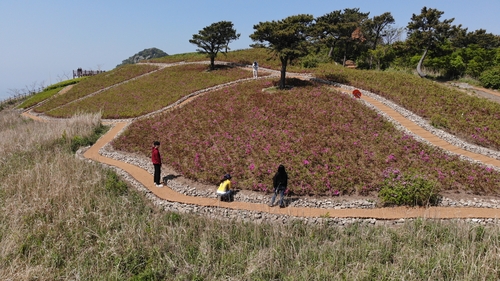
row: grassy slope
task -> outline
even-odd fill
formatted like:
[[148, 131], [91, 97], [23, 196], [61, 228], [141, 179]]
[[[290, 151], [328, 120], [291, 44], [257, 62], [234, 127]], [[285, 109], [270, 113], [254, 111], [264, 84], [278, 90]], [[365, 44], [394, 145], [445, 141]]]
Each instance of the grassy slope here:
[[183, 97], [199, 90], [240, 79], [249, 77], [252, 74], [247, 70], [236, 68], [225, 68], [213, 71], [206, 71], [207, 65], [192, 64], [184, 65], [169, 67], [137, 80], [132, 81], [113, 88], [86, 99], [47, 112], [48, 115], [58, 117], [68, 117], [78, 111], [91, 112], [102, 112], [104, 118], [118, 118], [137, 117], [162, 108], [173, 103]]
[[149, 72], [157, 69], [157, 66], [145, 65], [126, 65], [107, 72], [105, 72], [86, 79], [74, 86], [70, 91], [63, 95], [58, 96], [48, 101], [41, 106], [34, 109], [37, 112], [45, 112], [67, 103], [88, 95], [102, 89]]
[[[317, 226], [294, 222], [286, 225], [262, 223], [239, 223], [232, 221], [219, 221], [193, 215], [164, 212], [149, 204], [148, 200], [119, 180], [115, 174], [97, 164], [79, 160], [69, 153], [69, 143], [60, 139], [64, 131], [70, 140], [76, 135], [89, 135], [94, 128], [85, 124], [85, 120], [54, 124], [28, 122], [14, 115], [6, 116], [0, 111], [0, 147], [9, 149], [0, 152], [0, 158], [6, 165], [0, 165], [0, 280], [211, 280], [231, 278], [237, 280], [493, 280], [500, 279], [498, 253], [500, 245], [500, 228], [496, 226], [482, 226], [452, 221], [438, 222], [423, 220], [409, 221], [397, 227], [357, 224], [344, 226]], [[15, 145], [18, 139], [27, 140], [24, 146]]]
[[208, 93], [177, 110], [171, 111], [155, 117], [134, 122], [112, 145], [117, 149], [132, 152], [138, 152], [149, 157], [149, 147], [145, 144], [157, 139], [165, 144], [160, 147], [166, 162], [185, 176], [199, 181], [215, 184], [223, 173], [231, 172], [235, 185], [243, 189], [269, 191], [272, 176], [280, 163], [286, 165], [290, 177], [289, 188], [296, 194], [364, 194], [377, 191], [383, 186], [385, 180], [396, 171], [401, 174], [422, 176], [442, 190], [464, 190], [482, 194], [497, 194], [500, 181], [500, 173], [447, 155], [439, 150], [419, 142], [397, 130], [380, 116], [351, 97], [331, 90], [327, 86], [318, 85], [300, 86], [288, 91], [261, 92], [272, 84], [268, 79], [239, 84]]
[[[251, 48], [253, 49], [238, 50], [229, 52], [225, 55], [220, 53], [215, 60], [237, 63], [235, 64], [250, 65], [255, 61], [258, 62], [260, 67], [278, 70], [281, 70], [281, 64], [275, 55], [263, 48]], [[152, 62], [171, 63], [185, 61], [185, 62], [206, 61], [208, 60], [207, 56], [197, 53], [186, 53], [184, 54], [178, 54], [150, 60]], [[300, 67], [300, 63], [292, 63], [287, 67], [287, 71], [298, 72], [313, 72], [310, 70], [304, 69]]]
[[50, 86], [45, 88], [42, 92], [38, 93], [22, 102], [21, 104], [16, 107], [18, 108], [27, 108], [37, 104], [45, 100], [50, 98], [56, 94], [66, 86], [75, 84], [88, 77], [80, 77], [82, 78], [77, 78], [64, 81], [51, 85]]

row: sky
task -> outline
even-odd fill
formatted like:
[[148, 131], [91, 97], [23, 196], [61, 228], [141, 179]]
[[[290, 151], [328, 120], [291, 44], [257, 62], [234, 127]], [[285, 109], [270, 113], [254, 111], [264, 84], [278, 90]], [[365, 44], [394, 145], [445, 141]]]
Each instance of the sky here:
[[241, 38], [229, 44], [230, 50], [247, 49], [253, 42], [248, 36], [254, 32], [253, 26], [260, 22], [281, 20], [289, 16], [300, 14], [310, 14], [316, 17], [347, 8], [359, 8], [361, 12], [369, 12], [369, 18], [390, 11], [395, 20], [394, 27], [406, 27], [413, 14], [419, 14], [423, 7], [433, 8], [444, 12], [440, 20], [455, 18], [453, 24], [459, 24], [471, 31], [483, 28], [489, 33], [500, 35], [500, 1], [496, 0], [346, 0], [253, 0], [249, 1], [233, 0], [136, 0], [42, 0], [0, 0], [0, 54], [0, 100], [12, 96], [15, 90], [22, 90], [34, 86], [48, 85], [72, 78], [72, 71], [81, 68], [85, 70], [111, 70], [124, 60], [145, 49], [155, 47], [161, 49], [169, 55], [196, 51], [196, 46], [188, 42], [192, 35], [213, 23], [221, 21], [231, 21]]

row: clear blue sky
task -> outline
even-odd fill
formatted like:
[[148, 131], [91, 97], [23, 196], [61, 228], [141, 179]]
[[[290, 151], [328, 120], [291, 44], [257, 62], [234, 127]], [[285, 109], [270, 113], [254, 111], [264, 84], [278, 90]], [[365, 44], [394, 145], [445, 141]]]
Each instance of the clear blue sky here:
[[230, 44], [232, 50], [248, 48], [252, 42], [249, 37], [253, 31], [253, 25], [265, 21], [280, 20], [289, 16], [299, 14], [311, 14], [316, 17], [345, 8], [360, 8], [360, 12], [369, 12], [371, 17], [390, 11], [396, 20], [395, 27], [405, 27], [413, 14], [419, 14], [422, 7], [434, 8], [445, 12], [441, 19], [455, 18], [454, 24], [460, 24], [472, 31], [482, 28], [493, 34], [500, 34], [500, 0], [352, 0], [348, 1], [330, 0], [250, 0], [246, 1], [234, 0], [144, 0], [140, 1], [124, 0], [0, 0], [0, 100], [10, 96], [9, 89], [23, 89], [25, 86], [43, 82], [47, 86], [71, 75], [75, 68], [111, 70], [125, 59], [146, 48], [156, 47], [170, 54], [194, 52], [197, 48], [187, 41], [201, 29], [213, 23], [224, 20], [232, 22], [237, 32], [242, 34], [240, 39]]

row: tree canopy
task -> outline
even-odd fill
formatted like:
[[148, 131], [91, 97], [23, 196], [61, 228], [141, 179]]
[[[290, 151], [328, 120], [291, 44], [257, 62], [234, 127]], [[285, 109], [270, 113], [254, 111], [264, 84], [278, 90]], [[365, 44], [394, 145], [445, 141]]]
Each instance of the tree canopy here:
[[281, 76], [279, 86], [280, 89], [285, 88], [285, 81], [287, 64], [295, 59], [308, 55], [309, 37], [310, 28], [314, 19], [313, 15], [303, 14], [288, 17], [280, 21], [262, 22], [253, 26], [255, 32], [249, 36], [254, 41], [262, 43], [262, 46], [268, 49], [276, 55], [278, 56], [281, 62]]
[[[483, 73], [500, 65], [500, 36], [488, 32], [484, 29], [469, 31], [460, 25], [453, 25], [454, 19], [442, 19], [444, 12], [433, 8], [423, 7], [419, 13], [413, 14], [406, 26], [396, 26], [394, 18], [389, 11], [369, 18], [370, 12], [361, 12], [359, 8], [349, 8], [333, 11], [317, 18], [307, 14], [294, 15], [281, 20], [261, 22], [253, 26], [254, 30], [250, 37], [254, 42], [249, 46], [265, 48], [280, 59], [281, 67], [280, 88], [285, 88], [286, 68], [293, 62], [299, 62], [304, 67], [311, 67], [320, 63], [336, 62], [345, 66], [347, 60], [353, 61], [356, 68], [363, 69], [400, 69], [417, 68], [418, 75], [425, 77], [424, 71], [440, 78], [453, 79], [464, 77], [478, 79]], [[214, 69], [214, 60], [219, 52], [226, 53], [230, 42], [239, 38], [231, 22], [222, 21], [206, 27], [193, 36], [189, 42], [198, 46], [197, 52], [206, 54], [211, 60], [211, 68]], [[488, 84], [497, 86], [500, 82]]]
[[366, 39], [361, 29], [363, 25], [368, 18], [369, 13], [363, 13], [359, 11], [359, 8], [352, 9], [346, 8], [347, 9], [334, 11], [319, 17], [316, 19], [316, 23], [314, 27], [314, 33], [326, 46], [330, 48], [329, 57], [332, 57], [335, 49], [337, 47], [341, 48], [343, 65], [345, 65], [348, 53], [352, 44], [356, 42], [364, 42]]
[[413, 14], [407, 27], [408, 31], [408, 41], [416, 47], [424, 50], [424, 53], [421, 58], [417, 67], [417, 71], [421, 77], [425, 76], [420, 68], [429, 49], [435, 49], [438, 45], [443, 43], [449, 36], [454, 27], [450, 24], [455, 20], [453, 18], [441, 21], [440, 19], [444, 12], [432, 8], [422, 7], [420, 15]]
[[233, 23], [229, 21], [221, 21], [212, 24], [200, 30], [198, 34], [193, 34], [192, 39], [189, 40], [190, 43], [197, 45], [198, 49], [196, 51], [200, 53], [205, 54], [209, 57], [211, 62], [210, 67], [213, 70], [215, 66], [214, 62], [215, 58], [219, 52], [225, 53], [230, 50], [228, 46], [231, 41], [237, 40], [240, 36], [233, 27]]
[[390, 25], [394, 24], [395, 20], [390, 12], [386, 12], [381, 15], [375, 16], [371, 19], [367, 20], [364, 29], [366, 33], [365, 38], [366, 36], [371, 47], [374, 51], [382, 39], [382, 37], [388, 35], [386, 34], [390, 29]]

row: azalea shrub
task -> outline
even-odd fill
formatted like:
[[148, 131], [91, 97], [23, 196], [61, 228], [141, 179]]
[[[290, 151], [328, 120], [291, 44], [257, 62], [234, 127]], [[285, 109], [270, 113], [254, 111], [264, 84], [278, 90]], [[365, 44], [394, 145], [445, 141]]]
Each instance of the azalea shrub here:
[[[135, 121], [112, 144], [116, 149], [141, 154], [149, 158], [151, 141], [160, 140], [162, 144], [160, 148], [165, 163], [186, 177], [205, 183], [216, 184], [223, 174], [230, 172], [237, 188], [268, 192], [272, 190], [271, 180], [279, 164], [285, 165], [289, 176], [289, 191], [295, 194], [335, 195], [340, 194], [368, 194], [378, 192], [385, 184], [384, 171], [389, 168], [405, 171], [412, 169], [412, 174], [432, 182], [437, 190], [463, 190], [480, 194], [487, 192], [497, 194], [500, 181], [500, 174], [491, 168], [461, 160], [456, 156], [450, 155], [437, 148], [424, 144], [397, 130], [380, 115], [353, 98], [324, 85], [309, 84], [295, 87], [289, 90], [277, 90], [273, 88], [274, 80], [252, 80], [248, 82], [232, 85], [203, 95], [182, 107], [146, 119]], [[287, 81], [287, 85], [292, 85], [294, 81]]]
[[383, 173], [384, 180], [380, 188], [378, 195], [383, 205], [406, 205], [413, 206], [417, 205], [421, 206], [436, 205], [439, 200], [439, 191], [437, 182], [434, 180], [430, 180], [426, 177], [418, 174], [414, 174], [410, 171], [404, 173], [395, 168], [388, 168]]
[[137, 117], [163, 108], [196, 91], [244, 78], [250, 78], [252, 73], [247, 70], [239, 68], [225, 67], [212, 71], [207, 71], [207, 65], [201, 64], [186, 64], [169, 67], [132, 81], [114, 87], [88, 98], [72, 103], [46, 113], [49, 115], [59, 117], [68, 117], [79, 111], [88, 112], [102, 112], [103, 118], [122, 118]]
[[81, 81], [73, 87], [73, 88], [63, 95], [56, 96], [48, 101], [44, 104], [34, 109], [37, 112], [45, 112], [70, 102], [93, 93], [102, 89], [144, 74], [158, 69], [158, 66], [151, 65], [129, 64], [131, 65], [126, 65], [116, 68], [111, 71], [101, 73], [97, 75], [89, 77]]

